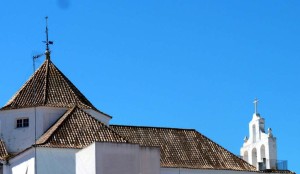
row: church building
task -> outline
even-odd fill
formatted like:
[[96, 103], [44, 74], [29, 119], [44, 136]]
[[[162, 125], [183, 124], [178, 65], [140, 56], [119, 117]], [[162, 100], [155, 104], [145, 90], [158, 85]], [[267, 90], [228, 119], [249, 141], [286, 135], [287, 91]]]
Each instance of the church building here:
[[294, 173], [288, 170], [279, 170], [276, 166], [276, 151], [276, 139], [272, 134], [271, 128], [265, 133], [264, 126], [264, 119], [256, 112], [249, 125], [250, 135], [245, 141], [241, 150], [242, 158], [235, 155], [196, 130], [192, 129], [115, 125], [110, 125], [111, 116], [97, 109], [55, 65], [51, 59], [48, 45], [52, 43], [47, 38], [47, 48], [45, 54], [46, 59], [30, 78], [0, 110], [0, 174], [205, 174], [233, 174], [274, 173]]

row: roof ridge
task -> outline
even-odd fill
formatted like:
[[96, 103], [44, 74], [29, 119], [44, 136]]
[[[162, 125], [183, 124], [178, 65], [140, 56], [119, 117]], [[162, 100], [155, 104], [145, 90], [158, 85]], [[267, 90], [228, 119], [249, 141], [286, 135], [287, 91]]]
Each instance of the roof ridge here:
[[45, 105], [47, 102], [48, 96], [47, 98], [48, 95], [48, 91], [47, 93], [48, 89], [49, 77], [49, 61], [52, 61], [48, 59], [46, 59], [46, 70], [45, 79], [44, 94], [44, 99], [43, 104]]
[[[45, 133], [37, 140], [36, 144], [39, 145], [41, 145], [45, 143], [51, 136], [52, 135], [57, 131], [58, 127], [64, 123], [64, 122], [74, 111], [77, 106], [74, 106], [74, 107], [66, 111], [47, 131], [43, 132]], [[57, 127], [54, 127], [55, 126]]]
[[8, 156], [9, 155], [6, 148], [5, 143], [1, 138], [0, 140], [0, 160], [5, 160]]
[[64, 107], [69, 108], [75, 105], [81, 108], [86, 109], [92, 109], [105, 115], [110, 116], [98, 110], [80, 91], [59, 69], [55, 66], [51, 60], [46, 59], [44, 62], [33, 74], [24, 84], [13, 96], [0, 110], [4, 110], [24, 108], [41, 106], [60, 107]]
[[[215, 144], [220, 148], [226, 151], [230, 154], [234, 156], [233, 157], [239, 160], [243, 160], [244, 162], [244, 160], [238, 157], [238, 156], [234, 154], [230, 151], [217, 143], [211, 139], [197, 131], [196, 129], [195, 132], [199, 135], [200, 135], [211, 142]], [[246, 164], [253, 168], [253, 170], [257, 170], [255, 169], [257, 168], [252, 165], [246, 162], [243, 164]]]
[[113, 126], [112, 124], [111, 128], [118, 132], [123, 136], [128, 138], [132, 142], [141, 144], [143, 146], [160, 146], [161, 150], [161, 167], [183, 168], [185, 167], [189, 168], [206, 169], [212, 168], [223, 170], [229, 169], [231, 170], [256, 171], [255, 167], [249, 164], [245, 161], [210, 139], [196, 130], [192, 129], [164, 129], [153, 127], [122, 126]]
[[86, 113], [86, 112], [82, 110], [84, 112], [88, 115], [93, 119], [95, 120], [107, 128], [113, 132], [121, 138], [125, 140], [126, 142], [130, 142], [128, 139], [122, 136], [114, 130], [112, 129], [108, 126], [102, 122], [98, 120], [94, 117], [88, 113]]
[[[53, 66], [55, 71], [57, 71], [60, 76], [64, 81], [64, 82], [68, 84], [68, 85], [65, 86], [72, 92], [72, 94], [76, 97], [77, 101], [80, 101], [80, 103], [88, 108], [91, 108], [97, 110], [93, 105], [79, 90], [63, 73], [51, 62], [53, 61], [50, 61], [51, 65]], [[91, 105], [92, 106], [89, 106], [87, 105], [78, 98], [78, 96], [79, 94], [81, 98], [82, 97], [84, 101]], [[75, 89], [76, 91], [76, 92], [74, 91]]]
[[[78, 136], [83, 136], [83, 140], [78, 140], [75, 136], [74, 138], [79, 142], [73, 142], [70, 144], [63, 144], [67, 142], [68, 142], [68, 137], [60, 137], [61, 139], [59, 139], [64, 141], [63, 139], [66, 138], [66, 142], [65, 142], [61, 145], [55, 143], [53, 144], [51, 137], [56, 136], [61, 136], [59, 132], [60, 132], [65, 125], [64, 125], [66, 121], [71, 124], [69, 121], [74, 121], [74, 120], [71, 119], [79, 119], [75, 121], [80, 125], [83, 122], [80, 122], [84, 120], [88, 122], [92, 122], [97, 128], [95, 129], [104, 128], [104, 133], [106, 129], [107, 130], [112, 133], [111, 136], [113, 133], [116, 139], [114, 141], [114, 138], [110, 139], [111, 137], [105, 137], [100, 136], [100, 137], [104, 138], [103, 142], [107, 141], [129, 143], [129, 141], [118, 133], [88, 113], [76, 105], [75, 106], [64, 113], [46, 132], [38, 139], [37, 144], [39, 146], [47, 146], [51, 147], [55, 146], [64, 147], [79, 148], [84, 147], [86, 142], [93, 141], [101, 141], [99, 137], [98, 131], [96, 131], [92, 127], [93, 131], [91, 135], [96, 137], [90, 137], [90, 134], [88, 139], [84, 139], [85, 134], [84, 130], [80, 129], [79, 134], [77, 131]], [[75, 111], [80, 116], [71, 117]], [[75, 129], [70, 128], [71, 133], [74, 129], [76, 133], [77, 126], [79, 128], [77, 124], [76, 123]], [[87, 130], [91, 128], [89, 127], [87, 127]], [[56, 132], [58, 132], [58, 135], [56, 135]], [[106, 140], [106, 138], [107, 138], [111, 140]]]
[[7, 103], [2, 107], [1, 108], [0, 110], [2, 110], [6, 108], [7, 107], [12, 104], [12, 103], [16, 98], [32, 80], [34, 80], [36, 75], [43, 67], [44, 63], [29, 77], [29, 78], [21, 87], [13, 96], [14, 97], [11, 97]]
[[122, 125], [110, 124], [110, 126], [126, 127], [130, 127], [141, 128], [150, 128], [148, 129], [152, 128], [161, 129], [165, 129], [180, 130], [195, 131], [196, 131], [195, 129], [185, 128], [181, 128], [167, 127], [163, 127], [149, 126], [143, 126], [129, 125]]

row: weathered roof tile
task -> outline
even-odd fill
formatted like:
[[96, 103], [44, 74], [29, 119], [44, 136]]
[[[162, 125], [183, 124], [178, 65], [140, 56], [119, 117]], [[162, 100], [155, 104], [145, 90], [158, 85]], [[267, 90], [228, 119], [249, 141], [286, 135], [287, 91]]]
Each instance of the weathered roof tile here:
[[71, 148], [83, 148], [96, 141], [101, 142], [111, 142], [126, 143], [127, 141], [122, 137], [104, 124], [97, 120], [93, 117], [76, 106], [69, 110], [47, 131], [41, 136], [37, 142], [37, 145], [45, 147]]
[[111, 125], [110, 128], [114, 130], [119, 134], [127, 139], [132, 143], [137, 143], [144, 146], [159, 146], [161, 150], [161, 166], [164, 167], [184, 168], [207, 169], [242, 170], [252, 171], [256, 171], [255, 167], [249, 164], [211, 140], [206, 137], [198, 132], [192, 129], [185, 129], [163, 128], [148, 127], [130, 126]]
[[10, 100], [1, 110], [14, 109], [32, 107], [40, 106], [61, 107], [68, 107], [70, 108], [76, 105], [81, 108], [86, 109], [93, 109], [98, 111], [92, 104], [72, 83], [49, 59], [46, 59], [44, 63], [41, 66], [25, 84], [21, 88]]
[[8, 157], [8, 153], [5, 146], [4, 142], [0, 139], [0, 160], [5, 160], [6, 157]]

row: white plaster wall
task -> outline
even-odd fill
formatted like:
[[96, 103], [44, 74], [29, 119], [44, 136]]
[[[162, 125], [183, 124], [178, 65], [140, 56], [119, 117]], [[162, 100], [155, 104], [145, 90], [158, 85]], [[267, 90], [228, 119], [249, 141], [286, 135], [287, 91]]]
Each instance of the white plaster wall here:
[[140, 173], [143, 174], [159, 174], [160, 172], [160, 148], [146, 147], [140, 147], [141, 155], [141, 160]]
[[10, 159], [8, 163], [4, 165], [4, 174], [34, 174], [35, 168], [34, 164], [35, 162], [35, 153], [36, 157], [37, 167], [36, 165], [37, 174], [75, 174], [75, 155], [78, 149], [57, 148], [46, 148], [38, 147], [37, 149], [31, 148], [23, 152], [14, 158]]
[[[265, 127], [260, 124], [263, 121], [259, 121], [263, 119], [258, 115], [256, 114], [253, 114], [253, 117], [249, 124], [249, 139], [247, 143], [249, 144], [255, 142], [259, 141], [261, 138], [261, 134], [260, 136], [261, 130], [262, 126], [263, 128]], [[253, 131], [253, 126], [255, 126], [255, 131]], [[263, 122], [264, 124], [264, 121]]]
[[138, 145], [134, 145], [105, 143], [96, 143], [96, 174], [138, 174], [139, 172], [139, 164], [140, 160], [139, 147]]
[[[97, 142], [92, 144], [86, 148], [80, 151], [76, 155], [76, 174], [160, 174], [160, 155], [159, 148], [153, 147], [141, 147], [137, 144], [113, 143], [103, 143]], [[94, 158], [93, 160], [87, 160], [89, 157]], [[96, 168], [95, 172], [93, 168]]]
[[264, 144], [268, 144], [268, 143], [267, 140], [259, 140], [261, 141], [254, 143], [256, 144], [251, 144], [247, 145], [242, 148], [241, 149], [241, 156], [243, 155], [246, 150], [248, 153], [248, 163], [249, 163], [255, 166], [256, 168], [257, 166], [257, 164], [252, 164], [252, 158], [255, 158], [252, 155], [253, 148], [254, 149], [256, 149], [257, 153], [256, 161], [258, 162], [262, 162], [261, 151], [261, 146], [264, 145], [265, 145], [266, 158], [268, 158], [268, 145], [267, 146]]
[[269, 148], [267, 154], [268, 152], [269, 159], [271, 159], [269, 163], [271, 169], [275, 169], [276, 168], [277, 156], [277, 151], [276, 138], [273, 138], [269, 137], [268, 148]]
[[[35, 111], [36, 113], [36, 133], [37, 139], [64, 113], [68, 108], [38, 107], [36, 109], [36, 112], [34, 108], [29, 108], [9, 110], [0, 111], [0, 136], [4, 141], [9, 152], [19, 152], [29, 147], [34, 144], [35, 138]], [[16, 120], [20, 118], [29, 118], [29, 127], [20, 128], [16, 128]]]
[[3, 173], [6, 174], [34, 174], [34, 162], [35, 164], [34, 155], [34, 149], [30, 149], [20, 154], [14, 158], [10, 159], [4, 166], [3, 164]]
[[37, 150], [37, 173], [40, 174], [75, 174], [75, 163], [76, 165], [75, 159], [75, 155], [79, 150], [80, 149], [62, 148], [46, 148], [38, 147]]
[[96, 148], [95, 147], [95, 143], [92, 143], [91, 145], [83, 149], [76, 153], [75, 157], [76, 165], [76, 174], [96, 174], [96, 159], [95, 152]]
[[84, 109], [85, 113], [86, 112], [95, 118], [99, 121], [107, 125], [109, 125], [109, 121], [111, 120], [111, 117], [108, 116], [96, 111], [92, 109]]
[[39, 115], [43, 115], [43, 126], [40, 131], [42, 132], [38, 135], [40, 136], [50, 128], [65, 112], [71, 108], [62, 108], [44, 107], [40, 107], [38, 111]]

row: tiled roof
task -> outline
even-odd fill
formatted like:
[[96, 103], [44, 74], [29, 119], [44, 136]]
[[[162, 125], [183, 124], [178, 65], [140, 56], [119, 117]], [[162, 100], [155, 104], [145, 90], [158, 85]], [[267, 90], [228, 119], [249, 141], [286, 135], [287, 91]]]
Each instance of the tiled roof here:
[[4, 142], [0, 139], [0, 160], [5, 160], [6, 157], [8, 157], [8, 153], [5, 146]]
[[93, 117], [76, 106], [69, 110], [51, 127], [41, 136], [37, 142], [38, 146], [48, 147], [69, 148], [82, 148], [87, 146], [96, 141], [101, 142], [111, 142], [126, 143], [127, 141], [104, 124], [97, 120]]
[[110, 128], [114, 130], [119, 134], [127, 139], [132, 143], [137, 143], [144, 146], [159, 146], [161, 150], [161, 167], [184, 168], [207, 169], [234, 170], [255, 171], [255, 167], [251, 165], [246, 162], [222, 147], [198, 132], [194, 130], [190, 129], [157, 128], [153, 127], [122, 126], [118, 125], [111, 125]]
[[262, 173], [285, 173], [296, 174], [296, 173], [289, 170], [279, 170], [271, 169], [267, 169], [259, 172]]
[[97, 110], [91, 103], [72, 83], [52, 62], [50, 59], [46, 59], [44, 63], [41, 66], [25, 84], [21, 88], [8, 102], [2, 109], [2, 110], [23, 108], [37, 106], [63, 107], [68, 107], [70, 108], [76, 105], [81, 108], [86, 109], [92, 109]]

